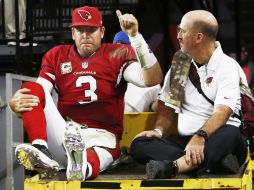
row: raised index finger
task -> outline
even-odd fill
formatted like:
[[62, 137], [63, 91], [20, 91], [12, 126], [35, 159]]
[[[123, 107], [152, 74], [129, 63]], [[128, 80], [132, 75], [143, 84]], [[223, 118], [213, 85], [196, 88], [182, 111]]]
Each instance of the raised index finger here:
[[119, 10], [117, 10], [116, 13], [117, 16], [120, 20], [120, 18], [122, 15], [121, 11]]

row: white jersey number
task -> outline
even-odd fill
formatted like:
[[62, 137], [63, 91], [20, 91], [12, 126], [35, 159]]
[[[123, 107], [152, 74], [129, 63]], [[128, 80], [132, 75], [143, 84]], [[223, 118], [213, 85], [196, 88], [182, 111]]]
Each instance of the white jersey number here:
[[91, 76], [80, 76], [76, 81], [76, 87], [81, 87], [83, 83], [84, 84], [88, 85], [87, 89], [84, 90], [84, 97], [85, 95], [84, 99], [79, 101], [80, 104], [84, 104], [89, 103], [95, 101], [99, 100], [98, 99], [97, 94], [96, 96], [95, 92], [97, 88], [97, 86], [95, 78]]

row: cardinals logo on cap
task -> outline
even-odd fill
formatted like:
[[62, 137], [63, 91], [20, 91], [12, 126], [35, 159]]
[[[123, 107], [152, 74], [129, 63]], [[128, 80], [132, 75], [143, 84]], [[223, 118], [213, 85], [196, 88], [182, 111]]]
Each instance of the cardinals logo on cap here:
[[79, 8], [78, 13], [80, 16], [82, 18], [87, 21], [91, 19], [92, 19], [92, 18], [91, 14], [87, 11], [83, 10], [81, 10]]

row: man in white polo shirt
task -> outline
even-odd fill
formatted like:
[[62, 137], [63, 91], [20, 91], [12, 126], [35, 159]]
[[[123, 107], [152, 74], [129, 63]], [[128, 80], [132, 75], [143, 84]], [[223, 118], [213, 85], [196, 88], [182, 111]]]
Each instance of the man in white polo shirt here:
[[[240, 76], [246, 83], [246, 78], [236, 61], [224, 54], [219, 43], [215, 41], [218, 30], [218, 24], [216, 19], [210, 12], [202, 10], [189, 11], [184, 15], [179, 26], [178, 38], [182, 52], [192, 57], [192, 62], [190, 67], [189, 76], [186, 74], [186, 80], [179, 80], [183, 87], [183, 98], [179, 107], [168, 102], [168, 96], [172, 93], [171, 86], [172, 76], [172, 66], [167, 74], [165, 80], [164, 85], [160, 93], [160, 98], [158, 112], [158, 116], [154, 130], [142, 132], [136, 136], [131, 146], [131, 153], [135, 159], [142, 163], [147, 163], [146, 167], [147, 179], [164, 178], [170, 178], [174, 177], [179, 173], [184, 173], [194, 170], [199, 174], [215, 171], [215, 167], [228, 155], [232, 155], [238, 160], [238, 164], [242, 164], [246, 157], [246, 148], [245, 141], [240, 132], [239, 128], [241, 121], [231, 115], [238, 113], [241, 108], [240, 97]], [[167, 131], [171, 126], [173, 118], [177, 116], [178, 112], [178, 135], [172, 135], [169, 137], [163, 137]], [[198, 80], [205, 96], [199, 92], [192, 79], [195, 75], [199, 77]]]

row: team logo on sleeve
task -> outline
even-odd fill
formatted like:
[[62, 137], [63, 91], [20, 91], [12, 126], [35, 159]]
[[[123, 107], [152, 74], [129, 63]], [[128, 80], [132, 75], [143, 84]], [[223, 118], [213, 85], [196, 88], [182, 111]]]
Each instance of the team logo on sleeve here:
[[83, 70], [84, 69], [88, 68], [88, 62], [83, 62], [82, 65]]
[[65, 63], [61, 63], [60, 67], [61, 71], [61, 74], [66, 74], [72, 72], [72, 67], [71, 62], [63, 62]]

